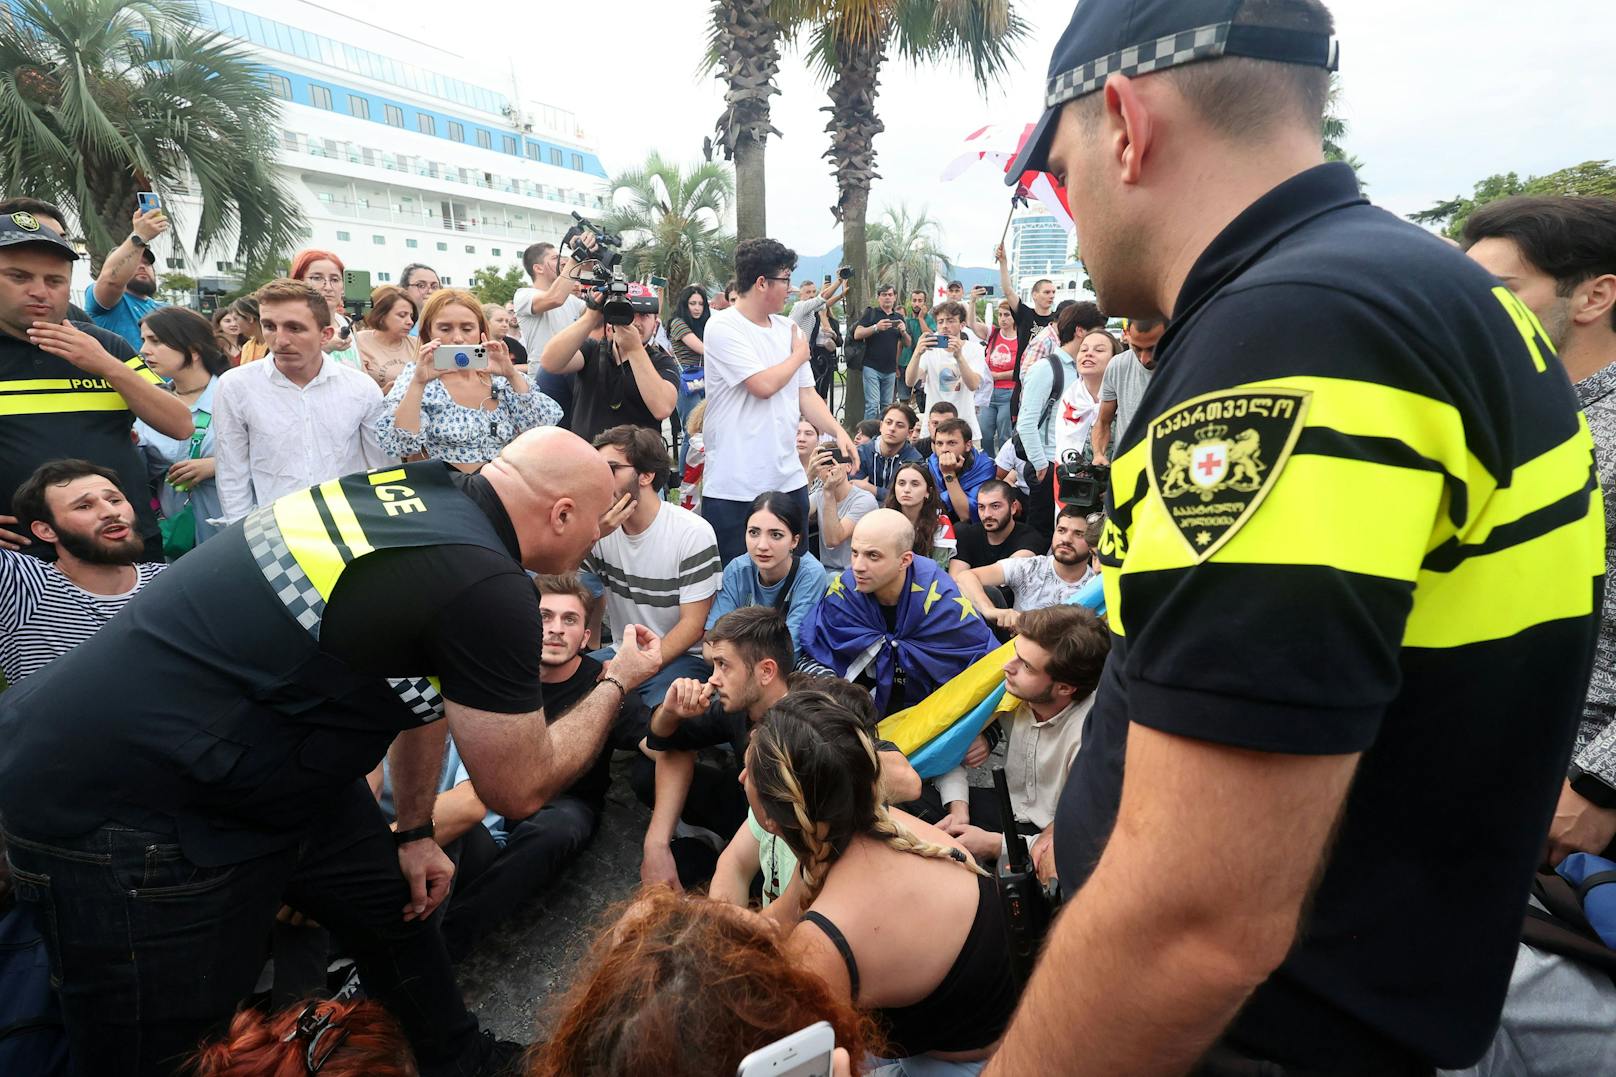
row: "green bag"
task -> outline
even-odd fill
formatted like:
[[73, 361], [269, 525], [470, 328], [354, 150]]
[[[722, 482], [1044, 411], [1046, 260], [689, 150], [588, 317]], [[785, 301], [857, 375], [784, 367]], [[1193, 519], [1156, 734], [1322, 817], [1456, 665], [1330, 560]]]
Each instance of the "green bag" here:
[[[185, 506], [172, 516], [159, 519], [159, 526], [165, 557], [170, 563], [196, 546], [196, 523], [194, 507], [188, 492]], [[206, 412], [196, 412], [194, 416], [194, 431], [190, 441], [189, 460], [200, 458], [203, 438], [211, 422], [211, 414]]]

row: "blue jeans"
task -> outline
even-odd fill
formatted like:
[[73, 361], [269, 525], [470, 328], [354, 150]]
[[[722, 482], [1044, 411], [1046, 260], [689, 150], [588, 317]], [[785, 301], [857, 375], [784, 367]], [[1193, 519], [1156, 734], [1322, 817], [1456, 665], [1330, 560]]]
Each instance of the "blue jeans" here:
[[[747, 520], [751, 512], [751, 498], [744, 501], [726, 500], [704, 495], [701, 506], [701, 514], [714, 529], [721, 563], [727, 566], [731, 560], [746, 553], [745, 533]], [[802, 518], [806, 520], [808, 511], [808, 489], [806, 484], [787, 494], [796, 501]]]
[[366, 784], [360, 780], [338, 794], [323, 818], [293, 846], [236, 864], [206, 866], [191, 862], [172, 835], [109, 824], [75, 839], [6, 834], [17, 897], [36, 911], [60, 994], [75, 1074], [165, 1075], [254, 990], [276, 914], [283, 901], [331, 930], [355, 959], [365, 988], [402, 1023], [425, 1075], [472, 1074], [481, 1048], [476, 1019], [467, 1012], [453, 977], [436, 917], [406, 922], [400, 914], [409, 897], [391, 834]]
[[674, 424], [681, 432], [678, 465], [679, 476], [682, 476], [688, 453], [688, 434], [685, 430], [684, 424], [689, 415], [705, 398], [705, 388], [694, 392], [688, 391], [685, 382], [681, 379], [678, 391]]
[[896, 377], [895, 373], [878, 373], [867, 366], [862, 369], [864, 392], [864, 419], [877, 419], [887, 404], [892, 403]]
[[[711, 676], [712, 668], [708, 663], [697, 655], [686, 653], [669, 660], [660, 671], [646, 681], [638, 688], [637, 693], [648, 710], [661, 705], [669, 687], [674, 680], [682, 678], [696, 678], [704, 681]], [[607, 646], [589, 654], [604, 665], [616, 655], [616, 646]], [[615, 731], [613, 737], [614, 743], [619, 739]], [[620, 631], [619, 626], [613, 625], [614, 631]]]
[[991, 457], [1012, 437], [1011, 398], [1014, 391], [1013, 387], [994, 388], [990, 401], [979, 408], [978, 415], [984, 451]]

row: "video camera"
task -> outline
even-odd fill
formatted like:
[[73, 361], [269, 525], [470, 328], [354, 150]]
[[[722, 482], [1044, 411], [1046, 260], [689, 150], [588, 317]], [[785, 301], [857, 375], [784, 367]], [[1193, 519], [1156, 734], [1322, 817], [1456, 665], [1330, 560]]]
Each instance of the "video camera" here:
[[[584, 297], [585, 304], [592, 309], [601, 311], [607, 324], [621, 326], [632, 324], [634, 313], [628, 299], [628, 283], [621, 269], [622, 236], [607, 232], [577, 212], [573, 210], [574, 225], [565, 233], [560, 244], [562, 248], [570, 248], [570, 256], [577, 266], [572, 276], [588, 289]], [[582, 240], [586, 234], [593, 237], [595, 246], [591, 249]]]
[[1109, 467], [1085, 462], [1080, 451], [1075, 449], [1067, 449], [1057, 469], [1057, 477], [1059, 492], [1059, 505], [1075, 507], [1086, 516], [1101, 509], [1109, 478]]

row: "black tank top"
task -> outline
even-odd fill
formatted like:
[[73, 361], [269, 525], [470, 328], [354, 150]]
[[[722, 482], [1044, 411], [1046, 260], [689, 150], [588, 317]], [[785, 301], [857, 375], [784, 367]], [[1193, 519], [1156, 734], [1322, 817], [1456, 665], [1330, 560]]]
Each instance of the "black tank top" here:
[[[908, 1057], [936, 1051], [957, 1052], [980, 1050], [996, 1042], [1008, 1027], [1022, 989], [1012, 973], [1008, 957], [1008, 931], [993, 879], [978, 877], [978, 903], [973, 922], [955, 961], [938, 986], [922, 1000], [907, 1006], [871, 1010], [889, 1038], [889, 1057]], [[808, 911], [803, 917], [817, 926], [838, 949], [848, 970], [852, 1002], [858, 1003], [860, 980], [856, 959], [842, 931], [820, 912]]]

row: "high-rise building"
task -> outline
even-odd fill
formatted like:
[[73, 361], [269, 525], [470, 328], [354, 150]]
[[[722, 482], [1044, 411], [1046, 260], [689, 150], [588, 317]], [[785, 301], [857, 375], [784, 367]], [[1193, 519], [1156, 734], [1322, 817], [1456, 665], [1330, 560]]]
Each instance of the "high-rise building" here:
[[1039, 277], [1050, 276], [1071, 260], [1072, 239], [1056, 218], [1034, 203], [1032, 207], [1017, 211], [1011, 222], [1007, 255], [1013, 279], [1018, 281], [1027, 276]]
[[[572, 210], [593, 217], [605, 209], [604, 169], [573, 113], [524, 99], [513, 75], [502, 79], [485, 58], [473, 61], [379, 25], [301, 0], [196, 0], [202, 25], [239, 40], [264, 69], [269, 88], [283, 103], [278, 160], [281, 181], [299, 203], [308, 224], [304, 244], [336, 252], [350, 270], [370, 271], [372, 284], [396, 283], [403, 266], [416, 262], [432, 266], [446, 285], [465, 286], [478, 267], [518, 265], [523, 249], [537, 241], [557, 242], [570, 225]], [[226, 285], [237, 271], [229, 251], [205, 251], [198, 266], [170, 256], [169, 268]], [[182, 229], [200, 208], [181, 193], [174, 214]]]

